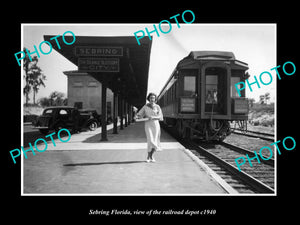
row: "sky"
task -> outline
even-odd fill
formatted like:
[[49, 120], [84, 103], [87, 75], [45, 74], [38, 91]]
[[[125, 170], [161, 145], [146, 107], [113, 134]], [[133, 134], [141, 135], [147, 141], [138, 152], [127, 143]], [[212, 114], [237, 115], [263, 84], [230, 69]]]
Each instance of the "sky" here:
[[[166, 34], [160, 33], [160, 37], [157, 37], [156, 33], [152, 33], [153, 39], [151, 50], [148, 83], [148, 92], [159, 93], [175, 68], [178, 62], [192, 51], [210, 50], [215, 51], [228, 51], [233, 52], [237, 60], [247, 63], [249, 67], [250, 83], [254, 81], [253, 76], [259, 77], [262, 72], [267, 71], [273, 75], [273, 82], [267, 86], [261, 85], [260, 89], [255, 85], [252, 86], [254, 92], [250, 92], [248, 86], [246, 89], [246, 97], [253, 98], [258, 102], [259, 96], [269, 92], [273, 103], [276, 98], [276, 76], [275, 71], [270, 71], [270, 69], [276, 66], [276, 24], [203, 24], [197, 23], [187, 24], [181, 23], [179, 29], [176, 23], [172, 24], [172, 28], [170, 32]], [[145, 31], [145, 27], [152, 31], [154, 24], [52, 24], [22, 24], [22, 46], [33, 52], [35, 44], [38, 47], [43, 40], [43, 35], [61, 35], [67, 31], [72, 31], [75, 35], [82, 36], [134, 36], [134, 32], [141, 30]], [[64, 71], [77, 70], [77, 66], [70, 62], [54, 50], [48, 55], [40, 54], [38, 65], [46, 76], [47, 80], [45, 81], [46, 87], [41, 87], [35, 98], [48, 97], [51, 92], [58, 91], [67, 94], [67, 77], [63, 73]], [[168, 25], [163, 25], [162, 30], [169, 30]], [[43, 51], [47, 52], [47, 45], [42, 45], [46, 47]], [[30, 94], [30, 102], [32, 102], [32, 94]], [[265, 78], [264, 81], [267, 82], [269, 78]]]

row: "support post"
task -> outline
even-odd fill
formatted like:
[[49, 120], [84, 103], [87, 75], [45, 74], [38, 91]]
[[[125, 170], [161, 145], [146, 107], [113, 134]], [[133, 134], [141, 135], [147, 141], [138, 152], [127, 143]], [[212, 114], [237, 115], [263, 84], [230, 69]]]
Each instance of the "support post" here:
[[127, 115], [128, 113], [128, 125], [130, 125], [131, 121], [131, 113], [130, 112], [131, 106], [132, 105], [128, 104]]
[[134, 108], [135, 107], [131, 106], [131, 122], [134, 123], [135, 122], [134, 118], [135, 120], [134, 116], [135, 118]]
[[114, 93], [113, 104], [114, 104], [113, 109], [114, 110], [113, 113], [113, 134], [118, 134], [117, 128], [118, 116], [118, 94], [116, 93]]
[[102, 100], [101, 104], [102, 104], [101, 108], [102, 108], [101, 122], [102, 126], [101, 139], [100, 141], [108, 141], [107, 136], [107, 121], [106, 123], [107, 117], [107, 100], [106, 102], [107, 93], [106, 95], [107, 89], [107, 83], [106, 79], [103, 79], [102, 84]]
[[125, 102], [124, 106], [125, 110], [124, 108], [125, 114], [125, 127], [129, 126], [128, 125], [128, 112], [127, 107], [128, 109], [128, 104], [129, 103]]
[[120, 102], [120, 110], [121, 108], [120, 113], [120, 120], [121, 118], [120, 125], [120, 130], [123, 130], [124, 129], [123, 122], [124, 108], [124, 101], [121, 97]]

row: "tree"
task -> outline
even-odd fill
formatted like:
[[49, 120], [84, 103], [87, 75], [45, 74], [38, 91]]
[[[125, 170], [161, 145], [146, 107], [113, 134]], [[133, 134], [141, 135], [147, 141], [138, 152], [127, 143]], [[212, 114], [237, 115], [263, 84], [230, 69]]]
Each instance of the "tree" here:
[[38, 100], [38, 104], [43, 107], [47, 107], [51, 105], [50, 104], [49, 98], [45, 97], [43, 97]]
[[50, 101], [50, 105], [53, 106], [57, 106], [64, 105], [64, 93], [58, 92], [59, 91], [55, 91], [51, 93], [49, 97]]
[[[33, 102], [35, 105], [35, 96], [39, 89], [39, 86], [42, 85], [45, 87], [44, 81], [47, 77], [43, 74], [41, 69], [37, 66], [38, 58], [37, 56], [34, 56], [31, 62], [27, 53], [24, 59], [23, 60], [23, 67], [25, 74], [24, 72], [25, 85], [23, 91], [24, 94], [26, 98], [26, 107], [28, 104], [30, 91], [33, 90]], [[25, 47], [22, 51], [26, 52]]]
[[270, 93], [268, 92], [266, 93], [265, 94], [265, 101], [267, 105], [268, 103], [268, 102], [270, 99]]
[[67, 105], [67, 98], [63, 97], [65, 96], [65, 94], [57, 91], [53, 91], [55, 92], [50, 93], [49, 97], [43, 97], [38, 100], [38, 103], [43, 107], [54, 106], [58, 106]]
[[[23, 89], [23, 94], [25, 95], [26, 101], [26, 107], [28, 104], [29, 98], [29, 94], [31, 90], [31, 84], [30, 86], [31, 81], [30, 80], [30, 76], [28, 75], [30, 64], [29, 56], [26, 54], [24, 59], [23, 60], [24, 77], [25, 81], [25, 85]], [[23, 48], [23, 52], [26, 52], [26, 50], [27, 49]], [[33, 61], [37, 59], [37, 57], [35, 57], [34, 56]]]
[[28, 73], [30, 76], [32, 80], [33, 98], [33, 104], [35, 104], [35, 96], [39, 89], [39, 85], [40, 87], [41, 85], [45, 87], [45, 85], [43, 81], [46, 79], [46, 76], [43, 74], [41, 69], [35, 64], [34, 63], [31, 67], [29, 72]]
[[259, 98], [260, 96], [260, 101], [259, 99], [260, 104], [265, 104], [265, 95], [260, 95]]
[[253, 98], [251, 98], [247, 101], [249, 101], [249, 107], [252, 108], [255, 101], [255, 99]]

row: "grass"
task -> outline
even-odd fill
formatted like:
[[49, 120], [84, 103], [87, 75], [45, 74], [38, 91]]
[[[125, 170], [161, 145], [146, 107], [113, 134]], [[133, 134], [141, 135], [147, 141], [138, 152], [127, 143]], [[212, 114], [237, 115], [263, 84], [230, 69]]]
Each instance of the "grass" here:
[[249, 115], [249, 123], [255, 126], [269, 126], [273, 127], [275, 118], [274, 117], [274, 103], [266, 105], [255, 103], [254, 103], [253, 107], [250, 108]]

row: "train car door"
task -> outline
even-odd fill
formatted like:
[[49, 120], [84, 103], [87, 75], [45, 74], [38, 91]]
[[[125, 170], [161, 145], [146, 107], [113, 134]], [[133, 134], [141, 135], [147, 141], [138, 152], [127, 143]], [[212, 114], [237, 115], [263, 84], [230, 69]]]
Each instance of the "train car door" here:
[[223, 67], [211, 66], [213, 67], [207, 67], [204, 71], [204, 105], [205, 111], [204, 109], [205, 114], [210, 113], [208, 114], [226, 115], [227, 113], [227, 98], [228, 100], [227, 88], [228, 78], [227, 69]]
[[186, 69], [180, 71], [180, 75], [182, 83], [180, 94], [180, 98], [179, 111], [182, 113], [197, 113], [197, 106], [198, 92], [197, 88], [198, 78], [198, 70], [196, 69]]

